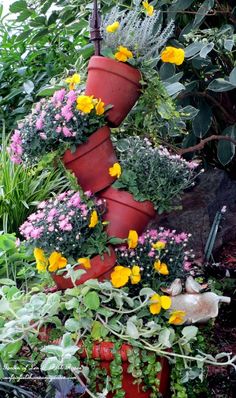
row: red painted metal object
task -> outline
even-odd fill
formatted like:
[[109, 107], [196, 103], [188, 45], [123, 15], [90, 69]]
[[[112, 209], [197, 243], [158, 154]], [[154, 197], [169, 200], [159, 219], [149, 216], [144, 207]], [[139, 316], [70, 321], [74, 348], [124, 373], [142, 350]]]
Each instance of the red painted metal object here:
[[[103, 258], [99, 255], [94, 257], [90, 260], [91, 264], [91, 269], [86, 269], [81, 265], [75, 266], [75, 270], [81, 269], [85, 269], [86, 273], [82, 275], [80, 279], [76, 281], [76, 285], [80, 285], [90, 279], [97, 279], [101, 281], [109, 278], [113, 268], [116, 262], [116, 256], [114, 250], [109, 246], [110, 254], [104, 253]], [[58, 290], [64, 290], [69, 288], [73, 288], [74, 286], [70, 278], [66, 279], [65, 276], [66, 273], [59, 275], [55, 273], [50, 273], [57, 286]]]
[[76, 151], [73, 153], [69, 150], [66, 151], [63, 157], [63, 161], [66, 168], [71, 170], [77, 178], [79, 184], [82, 188], [85, 191], [89, 190], [95, 193], [109, 186], [114, 182], [115, 178], [109, 175], [109, 169], [117, 160], [116, 156], [110, 137], [110, 127], [104, 126], [91, 135], [86, 143], [79, 145]]
[[141, 73], [133, 67], [127, 64], [109, 58], [98, 56], [92, 56], [88, 66], [88, 76], [86, 84], [86, 95], [93, 95], [97, 98], [101, 98], [106, 105], [113, 105], [112, 109], [108, 111], [108, 121], [111, 126], [115, 127], [119, 126], [137, 101], [141, 93], [141, 86], [140, 82], [141, 78]]
[[104, 215], [104, 220], [108, 221], [107, 232], [109, 236], [115, 236], [124, 239], [128, 237], [129, 230], [136, 230], [139, 235], [143, 232], [149, 222], [155, 215], [155, 210], [152, 203], [148, 201], [141, 202], [137, 202], [130, 193], [121, 190], [117, 190], [112, 187], [110, 187], [98, 193], [98, 196], [106, 201], [107, 212]]

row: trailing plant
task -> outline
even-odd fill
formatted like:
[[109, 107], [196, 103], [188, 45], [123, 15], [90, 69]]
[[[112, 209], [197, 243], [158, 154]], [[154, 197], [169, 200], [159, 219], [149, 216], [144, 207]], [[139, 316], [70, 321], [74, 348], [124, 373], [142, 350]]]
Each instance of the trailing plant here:
[[[118, 179], [112, 186], [118, 189], [124, 189], [132, 193], [137, 201], [143, 201], [147, 200], [151, 201], [158, 212], [169, 211], [175, 207], [174, 200], [178, 199], [183, 190], [193, 185], [197, 174], [193, 171], [199, 164], [195, 162], [188, 162], [177, 155], [172, 155], [166, 148], [162, 147], [154, 148], [149, 140], [135, 136], [119, 140], [115, 143], [120, 170], [117, 174]], [[110, 169], [110, 173], [113, 173], [113, 169]]]
[[33, 107], [32, 113], [19, 123], [11, 139], [9, 150], [11, 156], [11, 160], [15, 163], [35, 164], [42, 156], [57, 150], [61, 155], [69, 147], [75, 150], [76, 146], [86, 141], [92, 133], [105, 124], [104, 111], [105, 113], [104, 103], [99, 99], [84, 95], [79, 91], [74, 91], [75, 85], [80, 82], [80, 76], [75, 73], [72, 77], [66, 78], [70, 85], [70, 91], [62, 89], [54, 93], [53, 97], [48, 100], [43, 99]]
[[[197, 342], [198, 330], [197, 326], [178, 326], [177, 318], [173, 318], [172, 314], [168, 309], [167, 300], [162, 299], [162, 309], [158, 312], [153, 311], [154, 306], [158, 306], [158, 300], [152, 298], [155, 292], [150, 288], [141, 288], [136, 296], [130, 297], [129, 288], [114, 288], [110, 281], [102, 282], [91, 280], [84, 284], [65, 291], [64, 296], [60, 292], [45, 294], [40, 292], [33, 295], [30, 291], [26, 295], [15, 287], [14, 294], [11, 287], [5, 286], [0, 289], [1, 303], [0, 309], [1, 315], [0, 331], [1, 355], [12, 346], [24, 347], [26, 340], [34, 353], [36, 346], [38, 353], [47, 357], [37, 357], [37, 364], [41, 363], [41, 371], [56, 379], [58, 376], [75, 377], [78, 383], [85, 387], [85, 392], [90, 390], [90, 397], [103, 396], [113, 389], [118, 396], [124, 396], [120, 380], [120, 361], [115, 341], [119, 340], [119, 347], [123, 341], [130, 345], [128, 357], [129, 365], [128, 372], [132, 374], [137, 382], [141, 382], [147, 387], [153, 389], [152, 397], [156, 397], [157, 381], [154, 375], [160, 368], [156, 361], [156, 356], [165, 356], [172, 361], [181, 360], [185, 373], [185, 381], [202, 376], [203, 365], [211, 364], [221, 366], [234, 366], [235, 359], [224, 353], [215, 357], [203, 353]], [[98, 344], [104, 340], [111, 342], [115, 353], [113, 365], [119, 365], [113, 368], [111, 375], [113, 381], [102, 371], [97, 372], [96, 383], [94, 378], [96, 373], [94, 366], [99, 368], [100, 362], [90, 357], [91, 348], [94, 343]], [[36, 338], [37, 334], [42, 341], [42, 327], [47, 325], [48, 329], [44, 337], [52, 344], [42, 346], [42, 342]], [[19, 350], [15, 350], [13, 355], [8, 360], [14, 361]], [[89, 367], [94, 374], [91, 386]], [[53, 329], [57, 334], [58, 341], [53, 335]], [[87, 357], [84, 363], [83, 356]], [[24, 370], [27, 375], [28, 368]]]

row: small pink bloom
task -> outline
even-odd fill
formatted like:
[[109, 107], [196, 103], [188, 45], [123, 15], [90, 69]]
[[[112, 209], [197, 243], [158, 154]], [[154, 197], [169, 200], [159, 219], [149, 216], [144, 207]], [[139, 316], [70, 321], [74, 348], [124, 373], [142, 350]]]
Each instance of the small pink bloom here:
[[42, 140], [46, 140], [47, 138], [46, 134], [44, 133], [39, 133], [39, 135]]
[[34, 125], [36, 125], [36, 129], [39, 130], [41, 130], [43, 127], [43, 120], [44, 119], [40, 118], [36, 120], [36, 124]]
[[56, 114], [55, 116], [55, 120], [57, 120], [57, 121], [61, 119], [61, 115], [60, 114]]
[[62, 128], [63, 135], [66, 137], [71, 137], [72, 135], [71, 131], [65, 126]]
[[192, 266], [191, 262], [185, 261], [183, 265], [184, 270], [186, 271], [190, 271]]

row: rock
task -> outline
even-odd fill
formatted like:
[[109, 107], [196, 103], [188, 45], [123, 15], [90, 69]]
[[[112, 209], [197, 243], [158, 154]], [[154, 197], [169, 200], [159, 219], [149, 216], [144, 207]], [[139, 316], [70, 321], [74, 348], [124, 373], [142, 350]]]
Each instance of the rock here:
[[190, 191], [185, 193], [182, 199], [182, 210], [172, 212], [167, 214], [157, 215], [156, 219], [150, 223], [149, 228], [155, 228], [162, 226], [166, 228], [175, 229], [180, 232], [184, 231], [192, 234], [192, 240], [190, 244], [194, 250], [197, 259], [203, 259], [204, 249], [216, 212], [220, 210], [223, 206], [227, 206], [227, 210], [223, 217], [217, 235], [214, 247], [214, 251], [218, 250], [223, 244], [230, 240], [236, 239], [236, 181], [231, 179], [225, 171], [218, 169], [211, 168], [200, 175], [195, 187]]

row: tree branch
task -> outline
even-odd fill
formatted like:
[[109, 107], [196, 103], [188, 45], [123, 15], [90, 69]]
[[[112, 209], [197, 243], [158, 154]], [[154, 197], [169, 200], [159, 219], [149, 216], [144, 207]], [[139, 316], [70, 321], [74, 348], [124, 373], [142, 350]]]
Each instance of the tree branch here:
[[187, 147], [189, 148], [178, 149], [177, 152], [180, 156], [181, 155], [188, 153], [197, 151], [202, 150], [207, 143], [214, 140], [223, 140], [228, 141], [236, 145], [236, 140], [228, 136], [217, 135], [213, 135], [211, 136], [206, 138], [200, 141], [200, 143], [193, 146]]

